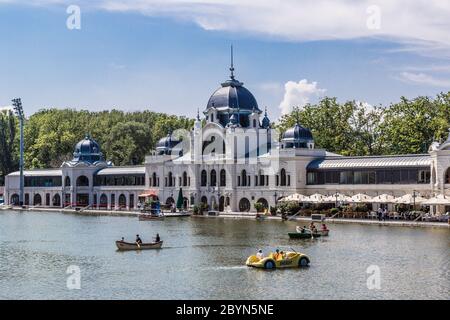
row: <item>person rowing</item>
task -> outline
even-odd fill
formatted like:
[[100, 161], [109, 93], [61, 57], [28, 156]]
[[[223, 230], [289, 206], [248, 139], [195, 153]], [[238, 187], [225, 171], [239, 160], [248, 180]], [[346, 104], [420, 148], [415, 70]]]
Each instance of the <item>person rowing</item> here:
[[155, 238], [155, 242], [160, 242], [161, 240], [159, 234], [160, 233], [157, 233]]
[[139, 234], [136, 235], [136, 240], [135, 241], [138, 246], [140, 246], [142, 243], [142, 241], [140, 237], [139, 238]]

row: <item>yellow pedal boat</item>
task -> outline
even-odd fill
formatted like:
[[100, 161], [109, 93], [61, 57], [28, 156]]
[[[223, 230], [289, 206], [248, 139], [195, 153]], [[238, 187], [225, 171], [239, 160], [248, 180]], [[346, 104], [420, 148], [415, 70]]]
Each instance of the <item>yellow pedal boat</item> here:
[[267, 269], [285, 268], [298, 267], [305, 267], [309, 265], [310, 261], [309, 257], [304, 254], [296, 252], [289, 251], [285, 253], [285, 258], [275, 259], [273, 253], [270, 253], [269, 256], [259, 259], [255, 254], [247, 258], [246, 265], [252, 267]]

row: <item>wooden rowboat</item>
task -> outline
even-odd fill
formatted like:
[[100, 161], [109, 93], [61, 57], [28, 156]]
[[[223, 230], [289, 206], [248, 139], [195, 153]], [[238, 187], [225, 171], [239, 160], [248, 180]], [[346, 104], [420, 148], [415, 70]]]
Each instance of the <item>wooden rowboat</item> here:
[[157, 249], [161, 249], [163, 242], [163, 241], [156, 242], [152, 243], [143, 243], [139, 245], [135, 243], [130, 243], [122, 241], [116, 241], [116, 245], [118, 249], [118, 250], [122, 251], [133, 250], [140, 250]]
[[[312, 238], [312, 237], [311, 233], [307, 232], [303, 233], [297, 232], [289, 232], [288, 234], [290, 238], [295, 239], [308, 239]], [[317, 234], [313, 234], [313, 236], [314, 238], [319, 237], [322, 235], [319, 233], [315, 233]]]

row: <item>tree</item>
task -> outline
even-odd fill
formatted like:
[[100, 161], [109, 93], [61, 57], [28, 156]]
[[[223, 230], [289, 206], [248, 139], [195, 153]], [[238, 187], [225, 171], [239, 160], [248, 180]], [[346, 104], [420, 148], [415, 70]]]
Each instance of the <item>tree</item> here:
[[0, 111], [0, 150], [1, 154], [0, 161], [0, 185], [4, 185], [4, 176], [8, 174], [13, 171], [18, 169], [18, 139], [16, 139], [16, 133], [18, 129], [17, 122], [13, 114], [10, 110], [5, 111]]

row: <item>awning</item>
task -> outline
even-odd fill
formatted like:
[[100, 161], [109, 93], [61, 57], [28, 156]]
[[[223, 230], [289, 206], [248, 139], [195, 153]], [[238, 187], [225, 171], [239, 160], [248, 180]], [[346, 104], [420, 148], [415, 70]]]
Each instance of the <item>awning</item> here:
[[402, 196], [395, 199], [394, 202], [394, 203], [403, 204], [412, 204], [416, 203], [417, 204], [422, 203], [428, 200], [428, 199], [422, 197], [417, 195], [415, 196], [411, 194], [406, 194]]
[[450, 205], [450, 197], [446, 197], [443, 195], [439, 195], [437, 196], [426, 200], [421, 204], [430, 205]]
[[351, 197], [351, 201], [349, 202], [358, 203], [371, 203], [373, 198], [365, 194], [359, 193]]
[[391, 195], [387, 194], [382, 194], [372, 198], [372, 203], [394, 203], [395, 199], [395, 197]]

